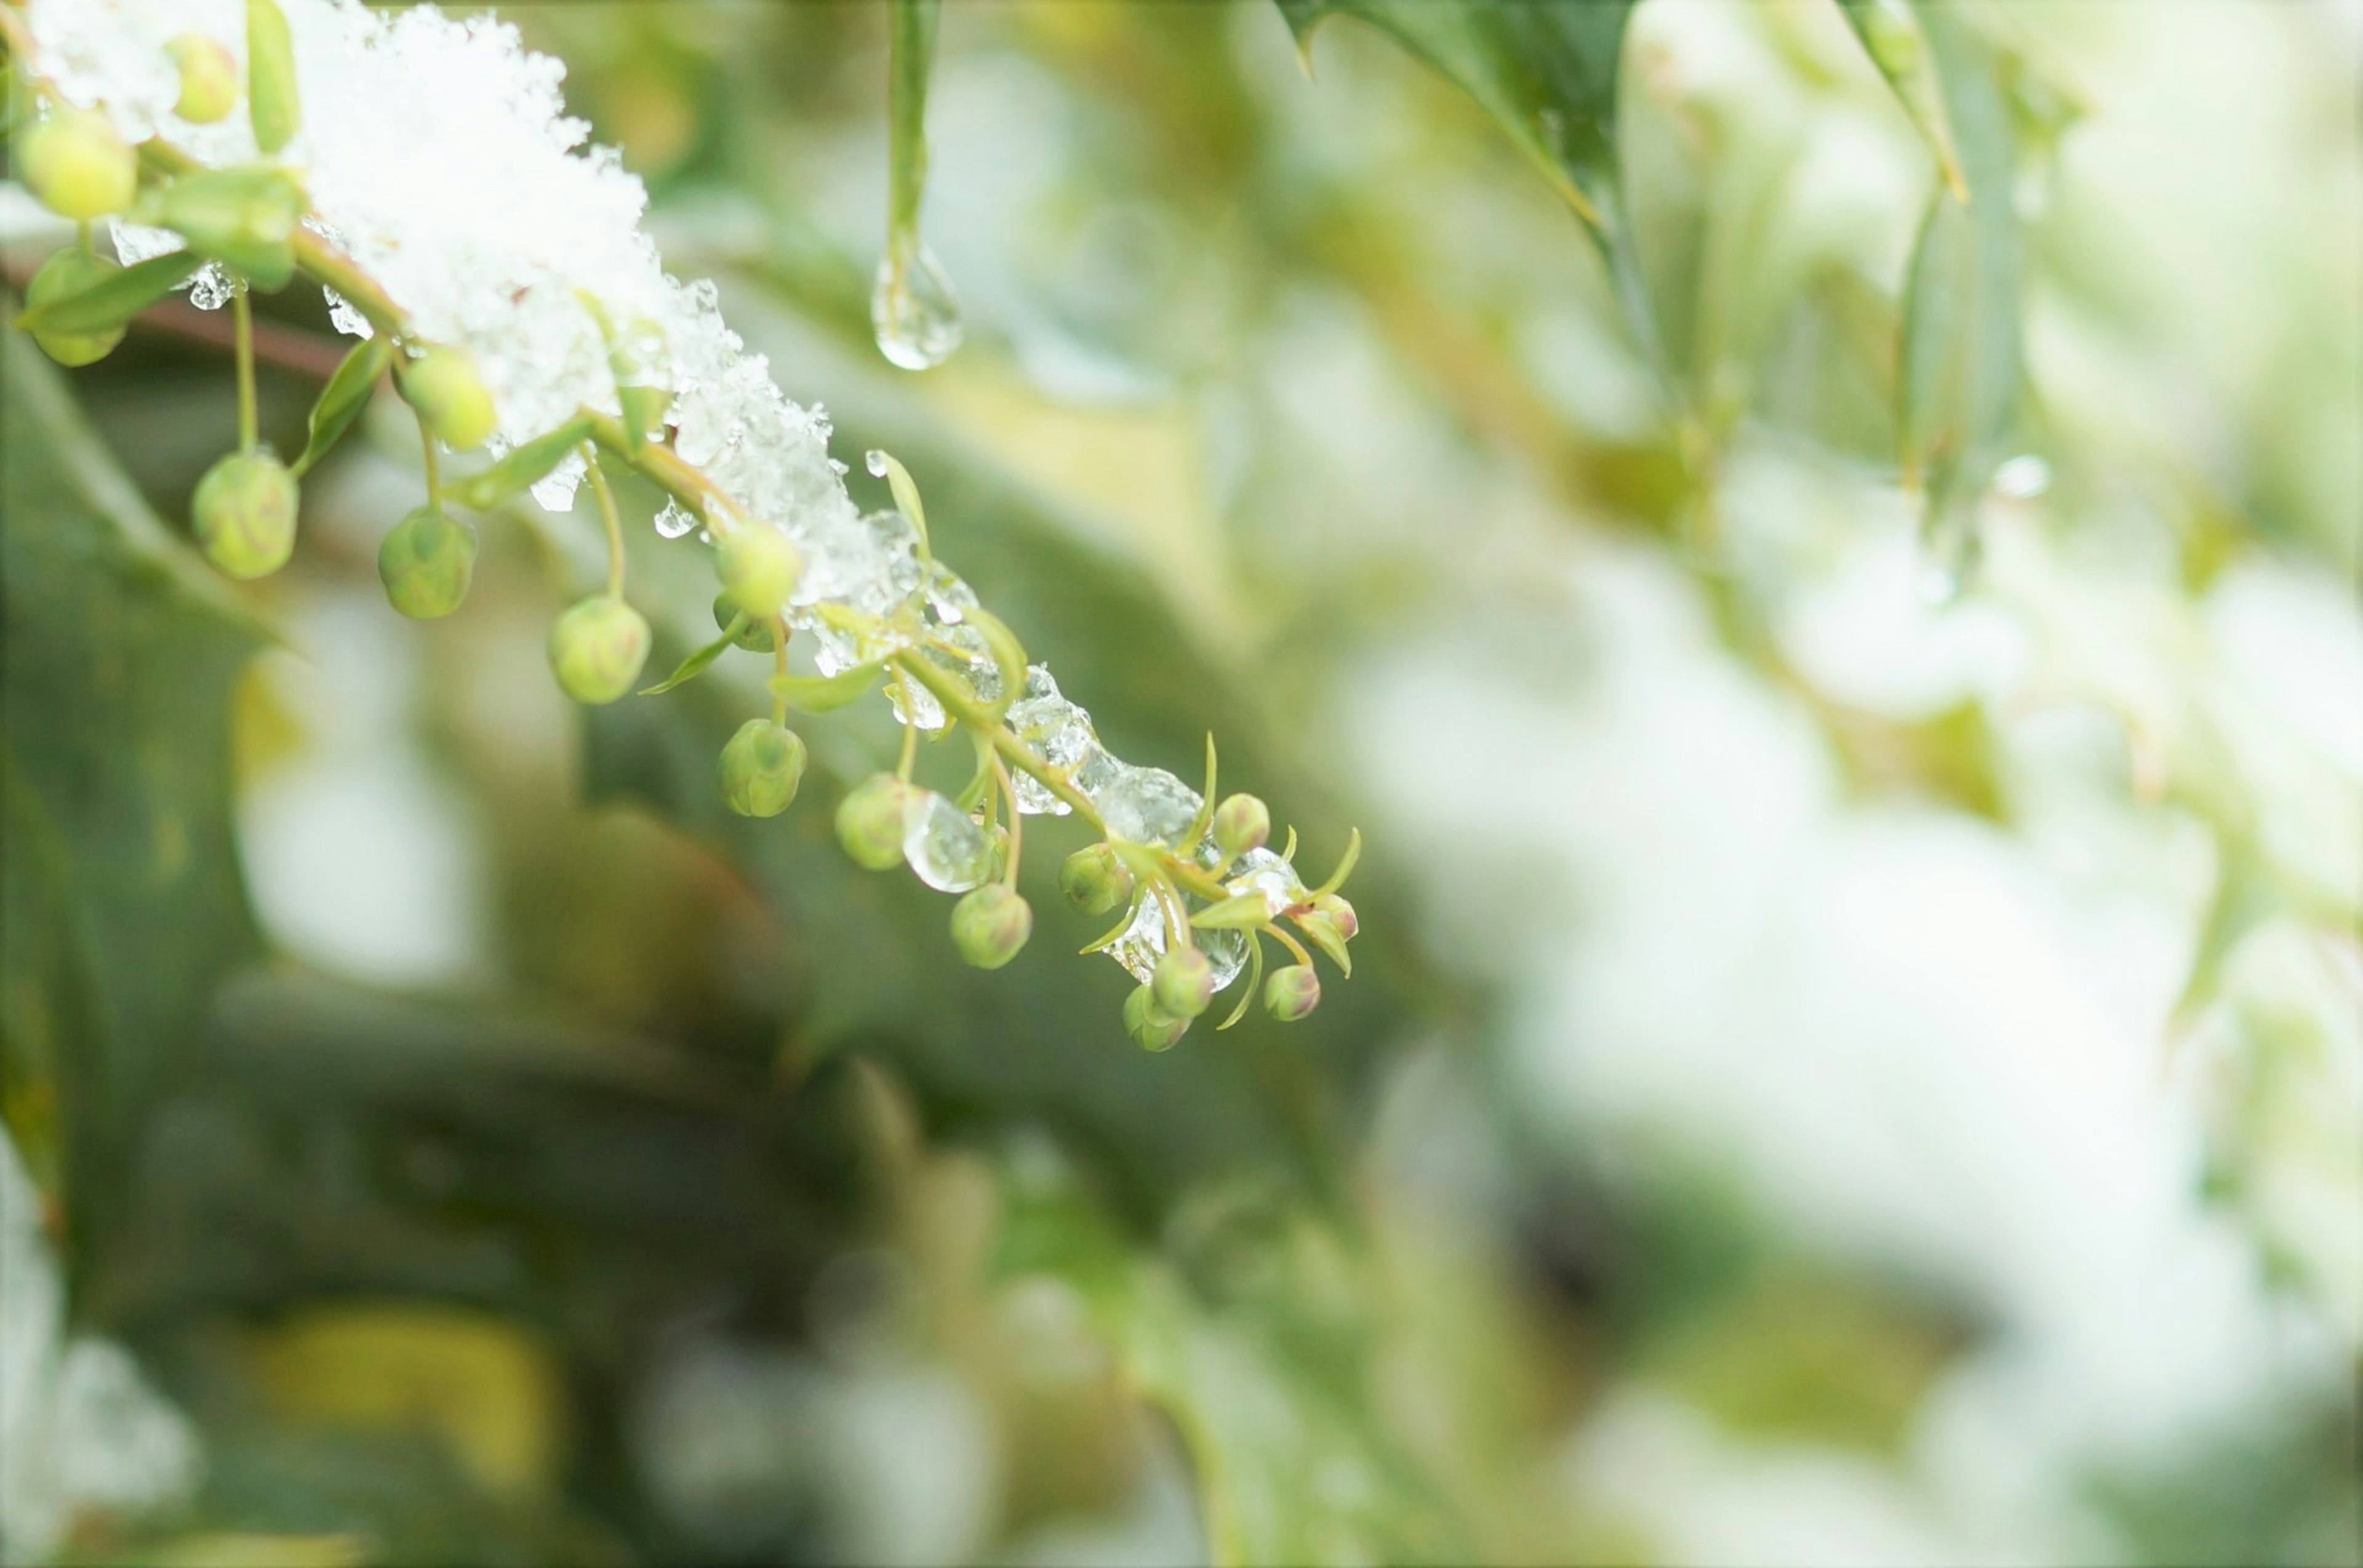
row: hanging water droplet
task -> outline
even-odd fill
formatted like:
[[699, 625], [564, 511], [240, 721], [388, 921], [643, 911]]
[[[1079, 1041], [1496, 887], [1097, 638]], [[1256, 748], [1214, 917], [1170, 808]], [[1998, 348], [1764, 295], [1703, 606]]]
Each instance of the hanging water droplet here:
[[915, 243], [900, 263], [892, 252], [881, 261], [871, 300], [872, 327], [882, 353], [896, 366], [908, 370], [925, 370], [941, 363], [958, 349], [965, 333], [958, 299], [947, 275], [926, 246]]
[[871, 449], [866, 452], [865, 462], [866, 469], [872, 476], [882, 477], [887, 476], [889, 459], [887, 453], [880, 449]]
[[993, 873], [993, 844], [982, 827], [966, 812], [939, 794], [926, 792], [906, 809], [904, 850], [906, 862], [923, 882], [941, 892], [965, 892], [984, 883]]
[[654, 519], [654, 527], [660, 537], [670, 539], [681, 537], [697, 526], [697, 518], [677, 501], [669, 500]]

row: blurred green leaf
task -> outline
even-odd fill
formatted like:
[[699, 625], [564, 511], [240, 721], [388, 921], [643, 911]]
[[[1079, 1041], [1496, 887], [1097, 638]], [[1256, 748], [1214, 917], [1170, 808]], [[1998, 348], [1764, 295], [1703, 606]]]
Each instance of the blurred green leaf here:
[[1936, 157], [1944, 183], [1957, 199], [1966, 199], [1968, 194], [1931, 49], [1906, 0], [1838, 0], [1842, 14]]
[[241, 667], [265, 639], [187, 549], [150, 512], [83, 419], [58, 376], [23, 336], [6, 341], [6, 527], [0, 533], [6, 617], [0, 777], [9, 851], [0, 862], [8, 921], [0, 937], [0, 990], [11, 1110], [53, 1093], [68, 1212], [79, 1236], [105, 1240], [106, 1226], [93, 1218], [113, 1200], [151, 1105], [182, 1068], [218, 982], [259, 951], [231, 839], [229, 697]]
[[2005, 454], [2015, 427], [2023, 374], [2020, 326], [2022, 246], [2014, 197], [2015, 151], [2004, 91], [2002, 58], [1992, 43], [1953, 6], [1916, 4], [1969, 186], [1966, 204], [1941, 189], [1934, 195], [1911, 261], [1904, 301], [1898, 395], [1899, 457], [1906, 486], [1924, 497], [1930, 531], [1949, 541], [1969, 543], [1973, 506]]
[[1007, 1184], [1008, 1213], [993, 1267], [1001, 1279], [1048, 1274], [1076, 1290], [1137, 1392], [1170, 1418], [1190, 1455], [1211, 1555], [1215, 1563], [1472, 1561], [1472, 1548], [1448, 1506], [1387, 1436], [1374, 1405], [1357, 1258], [1333, 1229], [1264, 1183], [1227, 1184], [1203, 1190], [1176, 1218], [1166, 1246], [1154, 1251], [1133, 1247], [1082, 1192], [1057, 1173], [1037, 1172]]
[[1309, 62], [1312, 36], [1332, 16], [1354, 16], [1383, 30], [1471, 95], [1587, 221], [1603, 228], [1612, 222], [1616, 172], [1615, 136], [1618, 70], [1631, 0], [1591, 0], [1579, 4], [1534, 4], [1521, 0], [1275, 0]]

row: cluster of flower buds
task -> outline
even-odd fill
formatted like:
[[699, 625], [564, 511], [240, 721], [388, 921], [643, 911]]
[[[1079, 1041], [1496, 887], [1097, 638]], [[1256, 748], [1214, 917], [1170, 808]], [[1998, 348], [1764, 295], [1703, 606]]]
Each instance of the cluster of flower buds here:
[[[864, 868], [906, 866], [927, 886], [956, 895], [949, 933], [963, 961], [987, 970], [1008, 964], [1031, 939], [1034, 913], [1017, 889], [1026, 817], [1076, 816], [1097, 835], [1060, 866], [1060, 890], [1082, 915], [1119, 918], [1087, 951], [1106, 951], [1138, 982], [1122, 1009], [1126, 1030], [1146, 1050], [1167, 1049], [1244, 973], [1247, 984], [1226, 1029], [1259, 996], [1273, 1018], [1303, 1018], [1321, 997], [1312, 949], [1349, 974], [1355, 913], [1337, 891], [1359, 851], [1359, 834], [1326, 883], [1306, 888], [1256, 796], [1216, 796], [1212, 738], [1204, 792], [1105, 751], [1088, 717], [933, 552], [916, 484], [884, 452], [869, 454], [895, 506], [863, 516], [852, 506], [817, 418], [788, 403], [716, 314], [709, 285], [683, 286], [656, 272], [636, 221], [578, 246], [608, 267], [553, 258], [544, 237], [522, 228], [495, 290], [463, 270], [433, 332], [406, 301], [454, 284], [422, 266], [415, 238], [372, 230], [371, 194], [389, 164], [309, 175], [347, 194], [342, 206], [316, 202], [303, 164], [297, 42], [359, 53], [303, 55], [304, 68], [359, 72], [323, 99], [358, 116], [373, 88], [406, 104], [426, 100], [438, 60], [514, 69], [512, 100], [529, 100], [548, 79], [495, 24], [451, 24], [425, 6], [387, 22], [348, 0], [283, 0], [312, 14], [293, 32], [278, 0], [248, 0], [243, 57], [198, 29], [147, 39], [115, 12], [35, 0], [34, 21], [75, 38], [70, 55], [170, 61], [179, 92], [141, 110], [155, 128], [134, 150], [84, 72], [72, 93], [42, 73], [36, 39], [1, 6], [0, 28], [43, 109], [19, 134], [17, 162], [33, 194], [83, 231], [34, 277], [19, 323], [61, 363], [86, 364], [112, 350], [131, 317], [174, 288], [211, 280], [236, 308], [240, 445], [206, 473], [194, 496], [193, 531], [207, 557], [230, 577], [260, 578], [285, 564], [295, 542], [301, 477], [332, 448], [389, 377], [421, 429], [428, 496], [385, 534], [376, 563], [394, 608], [416, 619], [451, 615], [467, 596], [477, 552], [474, 530], [447, 508], [488, 512], [531, 494], [557, 508], [587, 479], [606, 528], [608, 581], [554, 623], [548, 650], [557, 684], [580, 704], [612, 704], [638, 688], [652, 643], [649, 623], [624, 597], [623, 525], [601, 465], [621, 462], [671, 496], [656, 531], [713, 545], [717, 636], [643, 695], [670, 691], [738, 649], [770, 658], [771, 712], [744, 721], [719, 754], [721, 798], [740, 816], [771, 817], [793, 802], [808, 760], [788, 712], [826, 713], [882, 687], [904, 729], [901, 763], [850, 790], [835, 817], [842, 846]], [[361, 336], [313, 406], [305, 450], [287, 464], [257, 439], [248, 290], [277, 291], [300, 275], [325, 288], [339, 322]], [[511, 150], [554, 183], [586, 181], [606, 198], [638, 191], [609, 161], [569, 154], [551, 103], [494, 106], [520, 134]], [[976, 763], [966, 787], [949, 796], [914, 781], [921, 736], [969, 739]], [[162, 134], [172, 124], [225, 131], [243, 90], [249, 115], [235, 161], [205, 162]], [[144, 252], [128, 266], [96, 253], [89, 224], [103, 217], [139, 226]], [[489, 462], [445, 483], [440, 456], [483, 450]], [[210, 15], [203, 0], [151, 0], [144, 26], [178, 5]], [[402, 273], [408, 296], [359, 261], [366, 254]], [[791, 647], [810, 646], [816, 673], [792, 672]], [[405, 49], [417, 54], [420, 82], [399, 77]], [[1265, 975], [1267, 940], [1291, 960]]]

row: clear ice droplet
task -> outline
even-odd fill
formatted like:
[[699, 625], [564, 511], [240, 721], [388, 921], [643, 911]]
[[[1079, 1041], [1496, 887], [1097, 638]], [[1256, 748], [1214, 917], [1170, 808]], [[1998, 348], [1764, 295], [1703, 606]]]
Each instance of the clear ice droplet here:
[[940, 265], [924, 245], [913, 246], [906, 261], [899, 264], [892, 252], [881, 261], [871, 299], [872, 328], [882, 353], [893, 364], [906, 370], [925, 370], [941, 363], [959, 348], [965, 331], [956, 294]]
[[669, 539], [682, 537], [699, 525], [696, 517], [674, 500], [668, 500], [667, 504], [654, 517], [654, 527], [660, 536]]
[[993, 844], [984, 831], [969, 814], [942, 795], [927, 792], [906, 809], [904, 851], [905, 860], [921, 881], [939, 891], [957, 893], [978, 887], [992, 875]]

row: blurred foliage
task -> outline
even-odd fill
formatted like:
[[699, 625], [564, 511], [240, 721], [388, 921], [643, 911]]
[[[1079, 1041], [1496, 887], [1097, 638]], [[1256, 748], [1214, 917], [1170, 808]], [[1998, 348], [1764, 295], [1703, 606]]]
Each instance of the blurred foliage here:
[[[1261, 1019], [1147, 1056], [1113, 1026], [1125, 978], [1053, 950], [1090, 936], [1055, 897], [1059, 825], [1027, 827], [1037, 942], [991, 975], [952, 962], [942, 899], [845, 862], [827, 811], [899, 739], [878, 713], [815, 724], [805, 800], [771, 822], [722, 809], [713, 757], [760, 697], [760, 660], [736, 654], [682, 691], [578, 716], [540, 665], [548, 617], [598, 570], [584, 517], [491, 517], [467, 613], [414, 628], [375, 603], [374, 539], [416, 494], [415, 439], [382, 406], [307, 484], [305, 543], [283, 578], [233, 593], [206, 573], [175, 519], [231, 426], [219, 324], [177, 304], [150, 314], [108, 361], [69, 374], [7, 343], [0, 1106], [69, 1284], [70, 1335], [127, 1343], [199, 1438], [202, 1469], [151, 1508], [87, 1499], [62, 1533], [65, 1560], [117, 1562], [1668, 1561], [1684, 1549], [1617, 1452], [1654, 1455], [1705, 1520], [1715, 1444], [1912, 1480], [1945, 1390], [2013, 1327], [1985, 1292], [1777, 1222], [1777, 1201], [1699, 1155], [1594, 1123], [1573, 1138], [1518, 1064], [1538, 1028], [1600, 1055], [1614, 1042], [1539, 1023], [1561, 963], [1545, 939], [1612, 906], [1552, 858], [1551, 821], [1605, 810], [1603, 785], [1514, 735], [1481, 789], [1421, 792], [1445, 748], [1382, 673], [1448, 624], [1480, 622], [1482, 674], [1446, 698], [1488, 714], [1579, 707], [1645, 629], [1559, 587], [1642, 552], [1694, 595], [1717, 669], [1782, 704], [1864, 811], [1921, 809], [2036, 840], [2071, 775], [2166, 836], [2191, 828], [2207, 861], [2171, 1028], [2208, 1064], [2213, 1194], [2291, 1298], [2346, 1303], [2317, 1217], [2351, 1215], [2351, 1162], [2323, 1109], [2352, 1051], [2352, 782], [2277, 748], [2229, 673], [2187, 674], [2192, 603], [2247, 563], [2334, 583], [2355, 567], [2352, 320], [2314, 337], [2270, 314], [2276, 295], [2352, 312], [2351, 278], [2220, 253], [2225, 316], [2154, 339], [2177, 292], [2058, 173], [2073, 106], [2109, 111], [2059, 57], [2139, 60], [2116, 25], [2004, 7], [1308, 0], [1145, 7], [1045, 0], [945, 8], [927, 228], [970, 306], [969, 348], [923, 378], [888, 371], [869, 341], [868, 282], [887, 211], [884, 6], [531, 7], [520, 25], [569, 63], [569, 99], [644, 177], [672, 270], [717, 277], [730, 315], [794, 396], [828, 405], [840, 454], [889, 448], [925, 484], [937, 544], [1127, 754], [1187, 773], [1218, 727], [1225, 776], [1294, 810], [1315, 866], [1384, 812], [1357, 887], [1364, 973], [1288, 1031]], [[2025, 1548], [2156, 1562], [2351, 1560], [2353, 1429], [2311, 1388], [2246, 1429], [2064, 1477], [2074, 1530]], [[2039, 700], [1972, 684], [1915, 706], [1795, 634], [1848, 538], [1903, 522], [1918, 498], [1936, 521], [1927, 565], [2017, 616]], [[301, 289], [265, 302], [265, 432], [289, 451], [338, 351]], [[630, 565], [665, 667], [712, 637], [706, 562], [641, 528]], [[2035, 768], [2025, 716], [2043, 703], [2106, 716], [2102, 764]], [[1910, 21], [1925, 54], [1880, 58], [1870, 9]], [[2040, 454], [2047, 512], [1997, 478]]]

